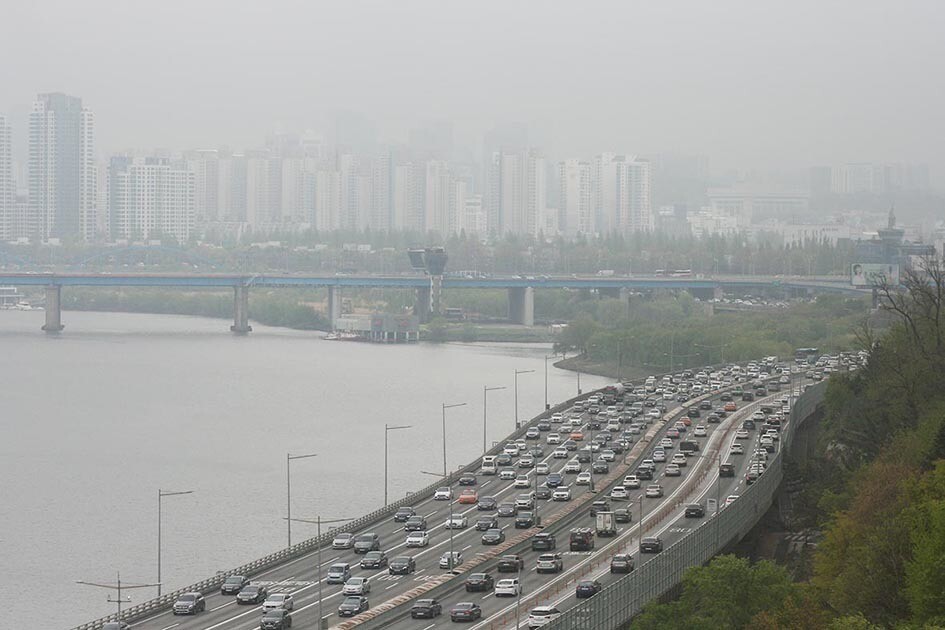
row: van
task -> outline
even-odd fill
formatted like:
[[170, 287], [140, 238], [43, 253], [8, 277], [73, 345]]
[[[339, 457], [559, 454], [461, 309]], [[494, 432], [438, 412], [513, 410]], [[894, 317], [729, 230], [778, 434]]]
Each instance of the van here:
[[486, 475], [496, 475], [497, 469], [496, 456], [492, 455], [487, 455], [482, 458], [481, 470], [481, 474]]

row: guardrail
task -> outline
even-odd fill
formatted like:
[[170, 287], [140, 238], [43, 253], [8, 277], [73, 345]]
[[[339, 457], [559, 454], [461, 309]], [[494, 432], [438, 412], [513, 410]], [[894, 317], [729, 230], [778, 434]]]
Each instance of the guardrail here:
[[692, 566], [702, 565], [730, 544], [742, 538], [766, 512], [777, 492], [783, 477], [783, 453], [788, 450], [798, 425], [813, 413], [823, 400], [826, 381], [812, 386], [795, 401], [790, 413], [790, 420], [781, 437], [781, 444], [764, 473], [729, 506], [720, 510], [694, 530], [623, 578], [610, 585], [594, 597], [581, 602], [544, 627], [548, 630], [615, 630], [625, 627], [628, 621], [640, 612], [646, 604], [664, 594], [680, 582], [685, 571]]
[[[392, 516], [399, 508], [416, 502], [430, 496], [444, 481], [437, 481], [424, 488], [342, 526], [323, 533], [321, 537], [315, 537], [228, 571], [223, 571], [212, 577], [123, 610], [120, 619], [127, 622], [136, 621], [171, 608], [180, 595], [191, 592], [210, 593], [216, 591], [229, 575], [245, 575], [250, 577], [317, 550], [320, 544], [330, 547], [333, 538], [340, 532], [355, 532]], [[592, 390], [558, 404], [534, 417], [507, 437], [505, 441], [523, 436], [529, 427], [555, 413], [563, 412], [578, 401], [586, 399], [601, 390]], [[72, 630], [100, 630], [106, 623], [120, 620], [117, 614], [113, 614], [78, 626]], [[481, 457], [450, 473], [450, 483], [456, 475], [477, 470], [481, 464]], [[503, 448], [501, 441], [487, 451], [486, 455], [497, 455]]]

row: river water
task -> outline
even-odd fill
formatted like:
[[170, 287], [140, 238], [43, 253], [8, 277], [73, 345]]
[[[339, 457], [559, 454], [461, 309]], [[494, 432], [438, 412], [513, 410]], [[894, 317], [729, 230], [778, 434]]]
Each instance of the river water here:
[[[0, 592], [26, 598], [48, 628], [69, 628], [113, 611], [108, 591], [75, 584], [77, 580], [109, 582], [120, 572], [123, 582], [156, 582], [158, 490], [194, 492], [163, 499], [163, 583], [167, 592], [286, 546], [286, 452], [319, 456], [292, 461], [292, 513], [298, 518], [356, 517], [382, 506], [384, 423], [412, 425], [412, 429], [390, 433], [390, 498], [397, 498], [434, 480], [419, 471], [442, 471], [441, 403], [469, 403], [447, 411], [448, 464], [452, 468], [476, 458], [482, 451], [483, 385], [508, 387], [489, 394], [488, 441], [501, 439], [514, 428], [513, 370], [535, 370], [519, 376], [519, 415], [523, 421], [543, 409], [546, 346], [506, 344], [463, 344], [388, 346], [320, 340], [318, 334], [259, 326], [246, 338], [231, 335], [228, 321], [180, 316], [75, 312], [64, 313], [65, 332], [55, 337], [42, 334], [43, 312], [0, 311]], [[548, 390], [551, 403], [575, 395], [576, 375], [554, 368], [549, 360]], [[312, 525], [293, 524], [294, 543], [314, 534]], [[156, 594], [156, 588], [130, 591], [135, 604]], [[582, 375], [583, 389], [602, 386], [606, 379]], [[11, 615], [0, 615], [0, 629], [13, 621]]]

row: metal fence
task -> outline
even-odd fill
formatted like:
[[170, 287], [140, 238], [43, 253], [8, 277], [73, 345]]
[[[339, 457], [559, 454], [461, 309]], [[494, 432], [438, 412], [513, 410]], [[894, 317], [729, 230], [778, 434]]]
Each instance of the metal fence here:
[[662, 595], [681, 582], [684, 573], [689, 567], [702, 565], [730, 544], [742, 538], [766, 512], [776, 495], [782, 479], [783, 453], [788, 450], [798, 425], [813, 413], [824, 398], [826, 383], [820, 383], [811, 387], [797, 399], [790, 413], [790, 420], [782, 434], [780, 448], [771, 460], [765, 472], [730, 505], [702, 523], [699, 527], [591, 599], [582, 601], [545, 627], [549, 630], [616, 630], [622, 627], [648, 603]]

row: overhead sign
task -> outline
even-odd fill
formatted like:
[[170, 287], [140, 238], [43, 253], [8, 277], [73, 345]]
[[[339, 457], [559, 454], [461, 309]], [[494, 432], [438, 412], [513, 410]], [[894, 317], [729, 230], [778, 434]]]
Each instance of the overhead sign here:
[[899, 264], [869, 263], [855, 263], [851, 265], [851, 282], [853, 286], [862, 287], [869, 287], [883, 284], [898, 285], [900, 280], [899, 275]]

